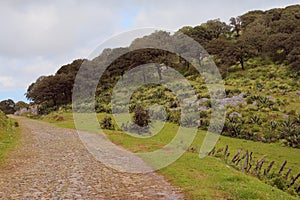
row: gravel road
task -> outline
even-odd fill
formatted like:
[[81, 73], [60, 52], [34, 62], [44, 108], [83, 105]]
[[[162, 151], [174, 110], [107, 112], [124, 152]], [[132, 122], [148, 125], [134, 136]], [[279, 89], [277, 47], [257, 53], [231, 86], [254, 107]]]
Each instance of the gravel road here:
[[5, 165], [0, 168], [0, 199], [100, 199], [184, 199], [182, 192], [177, 188], [171, 185], [160, 175], [156, 173], [138, 174], [122, 173], [107, 167], [92, 156], [83, 145], [75, 130], [60, 128], [47, 123], [37, 121], [19, 117], [13, 117], [18, 119], [22, 128], [22, 132], [19, 143], [16, 148], [12, 151]]

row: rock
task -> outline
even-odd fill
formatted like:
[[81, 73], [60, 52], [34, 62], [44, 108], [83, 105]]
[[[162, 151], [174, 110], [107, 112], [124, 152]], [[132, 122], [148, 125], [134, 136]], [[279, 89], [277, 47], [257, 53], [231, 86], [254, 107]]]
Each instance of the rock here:
[[207, 111], [209, 109], [205, 106], [200, 106], [198, 110], [199, 111]]
[[284, 119], [288, 119], [289, 117], [289, 115], [283, 114], [282, 118]]
[[233, 106], [237, 108], [239, 104], [246, 105], [247, 105], [247, 104], [243, 96], [247, 93], [240, 93], [239, 95], [231, 97], [232, 98], [226, 98], [218, 100], [218, 104], [223, 105], [223, 107], [229, 106], [227, 105]]
[[201, 98], [201, 99], [197, 101], [198, 105], [200, 105], [209, 100], [208, 98]]
[[276, 102], [276, 98], [273, 97], [269, 95], [270, 96], [265, 96], [271, 101]]
[[236, 112], [231, 112], [233, 113], [229, 114], [229, 118], [233, 118], [236, 117], [241, 118], [242, 116], [240, 113]]
[[22, 108], [22, 109], [15, 112], [14, 114], [17, 115], [29, 114], [38, 115], [38, 106], [36, 105], [32, 105], [34, 106], [30, 106], [29, 108]]

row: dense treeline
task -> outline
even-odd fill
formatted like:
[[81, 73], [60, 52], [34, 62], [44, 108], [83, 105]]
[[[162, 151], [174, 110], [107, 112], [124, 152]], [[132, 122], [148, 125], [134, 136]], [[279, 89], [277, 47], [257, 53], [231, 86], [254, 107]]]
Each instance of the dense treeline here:
[[[216, 19], [194, 27], [183, 27], [176, 33], [173, 36], [166, 32], [159, 31], [145, 37], [137, 39], [127, 48], [106, 49], [97, 57], [91, 61], [81, 59], [73, 61], [73, 63], [63, 66], [59, 69], [55, 75], [41, 77], [34, 83], [29, 86], [27, 92], [26, 97], [35, 103], [40, 105], [42, 113], [57, 109], [60, 106], [70, 104], [72, 100], [72, 92], [75, 76], [80, 67], [83, 62], [88, 62], [92, 65], [109, 62], [118, 55], [125, 54], [113, 61], [105, 72], [98, 86], [97, 93], [96, 111], [101, 112], [109, 110], [106, 103], [109, 102], [110, 90], [118, 79], [128, 70], [145, 63], [154, 62], [161, 63], [175, 68], [186, 76], [194, 73], [194, 69], [187, 61], [176, 55], [162, 50], [152, 49], [145, 49], [137, 51], [129, 51], [140, 45], [151, 44], [163, 47], [164, 41], [168, 41], [174, 38], [179, 38], [181, 32], [191, 37], [202, 45], [214, 59], [223, 76], [226, 76], [229, 67], [236, 64], [240, 64], [241, 70], [245, 70], [247, 67], [245, 63], [250, 58], [260, 57], [264, 61], [280, 64], [290, 65], [292, 70], [299, 71], [300, 67], [300, 6], [296, 5], [281, 9], [274, 9], [266, 11], [252, 11], [235, 18], [231, 18], [229, 25]], [[188, 48], [177, 39], [178, 43], [172, 48], [179, 48], [183, 54]], [[194, 52], [200, 54], [206, 52]], [[87, 74], [96, 72], [90, 71]], [[160, 69], [158, 64], [158, 74]]]

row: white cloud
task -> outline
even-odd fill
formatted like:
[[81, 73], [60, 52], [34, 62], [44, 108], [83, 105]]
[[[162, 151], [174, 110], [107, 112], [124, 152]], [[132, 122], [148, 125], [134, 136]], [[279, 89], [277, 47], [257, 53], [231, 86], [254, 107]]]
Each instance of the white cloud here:
[[13, 77], [0, 76], [0, 87], [2, 88], [9, 89], [14, 87], [15, 85], [15, 81]]
[[5, 55], [24, 56], [33, 55], [54, 54], [70, 52], [73, 49], [85, 45], [85, 42], [98, 38], [102, 38], [111, 34], [116, 30], [116, 23], [110, 23], [116, 21], [117, 21], [117, 16], [106, 7], [99, 4], [87, 4], [81, 5], [78, 3], [66, 3], [62, 2], [40, 4], [21, 7], [14, 7], [15, 5], [10, 4], [0, 5], [0, 12], [1, 14], [0, 23], [5, 25], [0, 34], [0, 54]]
[[197, 0], [175, 1], [168, 0], [159, 2], [155, 1], [147, 4], [145, 0], [136, 2], [141, 6], [141, 8], [133, 24], [135, 27], [148, 26], [154, 26], [168, 28], [173, 30], [177, 30], [183, 26], [190, 25], [194, 26], [206, 22], [207, 20], [219, 18], [227, 23], [231, 17], [235, 17], [243, 14], [251, 10], [265, 10], [277, 7], [284, 7], [291, 4], [296, 4], [300, 2], [297, 0], [289, 0], [283, 1], [279, 0], [265, 1], [254, 0], [250, 1], [242, 2], [242, 4], [240, 0], [229, 0], [225, 1], [219, 0], [213, 0], [205, 1]]

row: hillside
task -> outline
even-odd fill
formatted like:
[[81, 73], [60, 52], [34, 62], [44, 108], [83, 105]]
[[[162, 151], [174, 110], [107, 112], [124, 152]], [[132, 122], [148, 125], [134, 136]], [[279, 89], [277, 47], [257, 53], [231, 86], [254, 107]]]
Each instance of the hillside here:
[[[76, 106], [76, 113], [88, 113], [95, 110], [101, 127], [111, 141], [128, 149], [133, 152], [148, 152], [157, 150], [170, 142], [179, 126], [186, 127], [197, 125], [196, 139], [192, 145], [187, 147], [188, 151], [178, 161], [159, 171], [172, 182], [182, 188], [193, 198], [199, 198], [203, 195], [208, 198], [258, 199], [267, 198], [291, 199], [299, 197], [300, 191], [299, 159], [300, 137], [300, 4], [285, 8], [262, 11], [251, 11], [243, 15], [231, 18], [228, 24], [217, 19], [208, 21], [195, 27], [183, 27], [173, 34], [162, 31], [157, 31], [142, 38], [137, 38], [127, 47], [103, 50], [101, 54], [91, 60], [79, 59], [61, 67], [54, 75], [40, 77], [29, 86], [26, 94], [27, 98], [39, 107], [39, 112], [43, 120], [68, 128], [75, 128], [71, 112], [72, 104]], [[213, 115], [213, 106], [217, 104], [225, 109], [226, 113], [224, 126], [216, 123], [214, 128], [222, 127], [222, 135], [215, 148], [208, 152], [209, 156], [204, 160], [198, 159], [199, 147], [210, 124], [210, 120]], [[169, 73], [170, 68], [182, 75], [195, 93], [192, 98], [188, 99], [190, 93], [178, 84], [173, 84], [183, 93], [176, 95], [167, 85], [175, 74]], [[188, 100], [188, 104], [197, 105], [196, 109], [197, 117], [182, 114], [183, 109], [180, 105], [180, 98]], [[220, 91], [212, 93], [208, 88], [222, 85], [224, 83], [226, 96], [216, 100], [211, 97]], [[166, 121], [158, 135], [151, 135], [150, 121], [160, 124]], [[73, 88], [77, 73], [83, 65], [87, 69], [77, 79], [88, 83]], [[214, 80], [213, 75], [217, 74], [211, 66], [211, 59], [215, 63], [223, 79], [222, 81]], [[188, 35], [205, 48], [203, 49], [194, 48], [188, 40], [183, 40]], [[136, 73], [136, 79], [130, 73], [135, 69], [148, 63], [147, 68]], [[97, 85], [95, 93], [95, 106], [90, 99], [93, 85]], [[149, 134], [150, 139], [130, 137], [127, 132], [144, 136]], [[122, 126], [116, 123], [116, 116], [124, 119]], [[143, 127], [135, 132], [133, 121]], [[131, 94], [128, 102], [118, 100], [127, 95]], [[109, 66], [98, 80], [105, 65]], [[148, 84], [147, 80], [155, 80], [160, 82]], [[165, 49], [175, 49], [178, 54]], [[127, 116], [124, 114], [128, 109], [131, 114]], [[208, 192], [200, 189], [199, 185], [204, 187]], [[112, 115], [112, 104], [114, 110], [116, 115]], [[93, 129], [88, 125], [86, 131]], [[77, 95], [74, 91], [82, 91]], [[154, 113], [153, 108], [158, 108]], [[138, 88], [133, 84], [139, 84]]]
[[[103, 50], [102, 54], [90, 61], [82, 59], [76, 60], [70, 64], [61, 67], [55, 75], [40, 78], [28, 87], [27, 98], [38, 104], [40, 114], [47, 113], [57, 110], [61, 107], [68, 107], [72, 101], [73, 86], [77, 71], [82, 65], [89, 66], [83, 77], [87, 77], [91, 85], [98, 82], [95, 101], [95, 111], [111, 113], [111, 97], [115, 84], [124, 78], [127, 72], [136, 67], [148, 63], [161, 63], [156, 66], [158, 75], [162, 80], [161, 74], [164, 67], [170, 66], [182, 74], [196, 90], [201, 120], [193, 123], [198, 123], [200, 129], [206, 129], [209, 124], [212, 104], [206, 83], [203, 78], [191, 63], [179, 56], [161, 49], [146, 48], [138, 50], [133, 50], [140, 46], [159, 44], [162, 48], [178, 48], [181, 52], [194, 54], [200, 53], [203, 57], [199, 62], [205, 64], [206, 52], [186, 52], [183, 43], [177, 43], [181, 32], [193, 38], [205, 48], [214, 60], [224, 78], [227, 98], [224, 104], [227, 108], [227, 119], [223, 131], [223, 135], [263, 142], [281, 142], [288, 146], [299, 148], [299, 126], [300, 122], [299, 99], [300, 87], [299, 58], [300, 25], [299, 27], [300, 6], [296, 5], [281, 9], [274, 9], [266, 11], [252, 11], [238, 17], [230, 19], [230, 25], [215, 19], [195, 27], [184, 27], [173, 35], [166, 32], [159, 31], [133, 41], [129, 47]], [[138, 89], [131, 98], [129, 109], [131, 113], [139, 105], [146, 107], [157, 104], [165, 106], [167, 110], [167, 120], [174, 123], [179, 123], [180, 119], [179, 102], [171, 91], [159, 85], [146, 85]], [[91, 79], [90, 74], [96, 74], [105, 63], [110, 63], [107, 69], [102, 76], [100, 81]], [[82, 93], [82, 98], [81, 106], [83, 110], [90, 105], [83, 101], [86, 95]], [[116, 109], [120, 112], [126, 111], [126, 106], [121, 104]], [[163, 42], [175, 39], [175, 45], [170, 47], [168, 43]], [[118, 92], [126, 92], [129, 88], [125, 87]]]
[[[160, 31], [155, 32], [148, 36], [134, 40], [130, 46], [126, 47], [111, 49], [106, 49], [97, 57], [92, 60], [78, 59], [69, 64], [62, 66], [55, 75], [39, 77], [35, 83], [33, 83], [29, 86], [26, 95], [28, 99], [35, 103], [40, 105], [40, 111], [46, 113], [52, 110], [57, 110], [60, 106], [72, 103], [72, 92], [74, 80], [77, 72], [82, 64], [90, 66], [85, 74], [85, 77], [91, 77], [90, 74], [97, 74], [100, 69], [98, 67], [110, 63], [99, 82], [96, 94], [96, 110], [99, 112], [110, 112], [110, 108], [106, 106], [110, 100], [111, 89], [118, 80], [129, 70], [146, 63], [157, 63], [174, 68], [186, 77], [196, 73], [192, 63], [177, 55], [163, 50], [165, 48], [177, 49], [182, 55], [187, 54], [190, 56], [200, 54], [200, 60], [193, 60], [201, 63], [209, 54], [214, 60], [218, 67], [220, 72], [224, 77], [228, 76], [230, 72], [229, 68], [234, 65], [239, 64], [241, 72], [249, 67], [246, 62], [252, 58], [258, 58], [257, 66], [266, 63], [279, 65], [290, 66], [288, 77], [292, 74], [295, 78], [299, 77], [299, 60], [300, 53], [299, 49], [300, 35], [300, 5], [296, 5], [281, 9], [274, 9], [266, 11], [251, 11], [241, 16], [231, 18], [229, 25], [219, 20], [210, 20], [200, 25], [193, 27], [184, 27], [172, 35], [166, 32]], [[190, 44], [185, 40], [181, 40], [182, 33], [192, 38], [197, 42], [202, 45], [207, 52], [203, 50], [194, 50], [186, 47]], [[161, 49], [144, 48], [137, 51], [138, 47], [153, 46], [154, 44]], [[171, 45], [166, 41], [174, 41]], [[100, 80], [89, 80], [91, 82]]]

